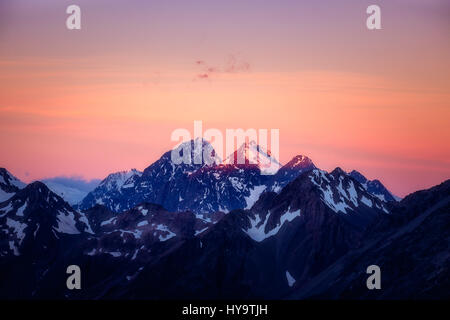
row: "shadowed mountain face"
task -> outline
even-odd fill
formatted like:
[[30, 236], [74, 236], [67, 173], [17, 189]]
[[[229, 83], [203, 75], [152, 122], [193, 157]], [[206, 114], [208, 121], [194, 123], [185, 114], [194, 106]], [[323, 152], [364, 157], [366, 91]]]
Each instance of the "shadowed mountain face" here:
[[110, 285], [103, 287], [105, 283], [113, 284], [133, 275], [142, 265], [161, 254], [165, 253], [187, 237], [193, 237], [215, 223], [222, 215], [213, 215], [206, 220], [200, 219], [190, 212], [178, 213], [168, 212], [159, 205], [144, 204], [121, 214], [116, 214], [99, 204], [85, 213], [74, 210], [70, 205], [40, 182], [34, 182], [26, 187], [6, 202], [0, 203], [0, 272], [2, 276], [0, 283], [0, 298], [63, 298], [68, 295], [65, 281], [61, 281], [61, 276], [65, 277], [65, 269], [72, 264], [79, 265], [90, 270], [87, 275], [89, 284], [92, 278], [92, 286], [87, 285], [86, 296], [93, 297], [102, 293]]
[[85, 215], [76, 211], [62, 199], [51, 191], [42, 182], [34, 182], [18, 192], [11, 198], [5, 202], [0, 203], [0, 225], [1, 230], [0, 255], [19, 255], [28, 251], [34, 255], [41, 254], [45, 255], [47, 249], [50, 251], [62, 234], [79, 234], [85, 232], [93, 233]]
[[[119, 214], [98, 204], [82, 212], [76, 210], [38, 181], [18, 191], [7, 201], [0, 203], [0, 297], [8, 299], [20, 298], [99, 299], [121, 298], [126, 299], [211, 299], [230, 298], [234, 299], [361, 298], [397, 299], [402, 298], [448, 298], [449, 260], [449, 212], [450, 180], [430, 190], [419, 191], [398, 202], [386, 202], [369, 192], [365, 185], [338, 168], [329, 173], [312, 167], [307, 158], [299, 156], [284, 169], [298, 165], [309, 168], [275, 191], [271, 188], [258, 194], [247, 209], [202, 214], [189, 211], [171, 211], [158, 204], [142, 202]], [[66, 285], [66, 267], [74, 264], [80, 266], [83, 276], [83, 290], [67, 290]], [[380, 265], [382, 272], [382, 290], [369, 291], [366, 286], [366, 267], [373, 264]], [[173, 170], [180, 179], [213, 176], [218, 166], [203, 166], [185, 175], [187, 168]], [[255, 168], [226, 165], [220, 173], [233, 177]], [[129, 184], [129, 178], [150, 175], [156, 179], [150, 170], [141, 175], [132, 173], [127, 179], [120, 177], [122, 186]], [[280, 170], [281, 177], [290, 174]]]
[[31, 298], [41, 285], [45, 285], [49, 281], [47, 277], [58, 271], [53, 268], [60, 262], [71, 256], [72, 252], [79, 251], [79, 246], [88, 236], [93, 234], [86, 216], [82, 213], [76, 211], [61, 198], [52, 192], [42, 182], [34, 182], [16, 193], [12, 198], [0, 204], [0, 298]]
[[[362, 244], [356, 249], [349, 252], [316, 276], [307, 285], [295, 287], [288, 297], [294, 299], [310, 298], [333, 299], [426, 299], [449, 298], [450, 274], [450, 180], [433, 188], [411, 194], [392, 209], [392, 214], [388, 216], [382, 216], [367, 233]], [[369, 265], [378, 265], [381, 270], [381, 290], [367, 290], [366, 283], [367, 276], [366, 269]]]
[[[124, 296], [151, 298], [182, 298], [187, 296], [202, 299], [227, 298], [281, 298], [289, 292], [290, 287], [286, 277], [288, 271], [298, 284], [305, 283], [313, 276], [335, 261], [351, 249], [357, 247], [361, 243], [363, 233], [367, 226], [378, 217], [386, 214], [380, 200], [366, 192], [359, 183], [351, 179], [341, 170], [337, 170], [331, 174], [315, 170], [302, 175], [284, 188], [279, 194], [273, 193], [265, 193], [251, 210], [241, 210], [233, 211], [196, 238], [186, 239], [183, 244], [162, 259], [145, 267], [135, 281], [130, 284], [123, 293]], [[335, 193], [335, 198], [327, 199], [328, 190]], [[336, 206], [346, 211], [337, 211]]]

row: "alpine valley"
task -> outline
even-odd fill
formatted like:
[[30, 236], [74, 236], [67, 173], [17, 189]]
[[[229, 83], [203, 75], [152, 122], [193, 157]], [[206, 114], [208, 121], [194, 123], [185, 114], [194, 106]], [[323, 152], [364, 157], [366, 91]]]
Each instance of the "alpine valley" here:
[[[357, 171], [346, 172], [339, 168], [327, 172], [316, 167], [311, 159], [303, 155], [296, 156], [273, 175], [261, 175], [261, 166], [248, 159], [272, 157], [253, 142], [244, 144], [225, 160], [209, 164], [174, 164], [171, 159], [171, 150], [141, 172], [135, 169], [110, 174], [79, 202], [75, 203], [82, 193], [54, 193], [45, 183], [37, 181], [26, 185], [5, 169], [0, 169], [0, 299], [305, 299], [450, 299], [450, 180], [429, 189], [416, 192], [402, 199], [397, 198], [377, 180], [369, 180]], [[67, 275], [66, 270], [69, 265], [78, 265], [81, 271], [82, 290], [69, 290], [66, 285]], [[381, 268], [382, 290], [368, 290], [366, 268], [375, 264]], [[243, 156], [244, 163], [239, 165], [229, 159]], [[201, 141], [203, 149], [214, 151], [207, 141]]]

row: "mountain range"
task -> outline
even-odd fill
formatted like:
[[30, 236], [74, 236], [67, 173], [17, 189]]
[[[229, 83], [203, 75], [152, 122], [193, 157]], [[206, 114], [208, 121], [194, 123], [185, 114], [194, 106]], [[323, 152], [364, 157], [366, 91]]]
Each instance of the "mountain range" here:
[[[210, 164], [173, 164], [169, 151], [142, 172], [132, 170], [109, 175], [77, 205], [71, 205], [40, 181], [25, 185], [4, 169], [0, 169], [0, 184], [3, 200], [0, 204], [0, 298], [7, 299], [253, 299], [448, 299], [450, 284], [450, 218], [450, 179], [431, 189], [416, 192], [399, 201], [377, 180], [370, 181], [357, 171], [348, 173], [339, 168], [329, 172], [317, 168], [309, 158], [300, 154], [284, 165], [273, 175], [261, 175], [261, 168], [245, 155], [261, 149], [251, 142], [238, 149], [247, 160], [241, 164], [222, 162]], [[66, 286], [66, 268], [70, 265], [79, 265], [83, 273], [82, 290], [69, 290]], [[366, 267], [375, 264], [382, 269], [382, 290], [368, 290], [366, 286]]]
[[[228, 212], [234, 209], [249, 209], [264, 191], [278, 192], [285, 186], [301, 174], [317, 168], [308, 157], [301, 155], [296, 156], [283, 167], [276, 159], [272, 160], [281, 167], [275, 174], [267, 175], [261, 174], [261, 167], [257, 160], [270, 158], [266, 152], [253, 142], [244, 144], [222, 162], [210, 164], [174, 164], [171, 159], [171, 151], [166, 152], [161, 158], [141, 172], [135, 169], [125, 172], [119, 172], [111, 174], [102, 181], [97, 188], [90, 192], [79, 204], [79, 208], [83, 210], [90, 208], [97, 204], [101, 204], [116, 212], [127, 210], [142, 202], [157, 203], [172, 211], [180, 211], [189, 210], [199, 214], [209, 214], [219, 211]], [[394, 201], [394, 197], [378, 180], [370, 181], [357, 171], [352, 171], [349, 175], [360, 182], [367, 191], [385, 201]], [[203, 140], [202, 145], [203, 150], [214, 150], [210, 144]], [[191, 159], [194, 159], [194, 141], [189, 141], [192, 145]]]

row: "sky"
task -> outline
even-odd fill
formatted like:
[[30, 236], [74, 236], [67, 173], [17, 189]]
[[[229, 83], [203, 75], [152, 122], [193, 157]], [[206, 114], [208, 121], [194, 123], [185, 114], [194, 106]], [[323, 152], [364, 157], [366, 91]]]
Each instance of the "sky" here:
[[[135, 168], [143, 170], [176, 144], [169, 138], [175, 129], [185, 128], [193, 132], [193, 120], [202, 120], [204, 129], [280, 129], [280, 162], [285, 163], [298, 154], [308, 155], [318, 167], [329, 171], [338, 166], [348, 171], [356, 169], [371, 179], [378, 178], [394, 193], [400, 196], [435, 185], [450, 178], [450, 2], [443, 0], [351, 0], [292, 1], [230, 0], [225, 1], [61, 0], [1, 0], [0, 6], [0, 164], [25, 182], [59, 176], [99, 180], [112, 172]], [[73, 3], [81, 7], [81, 30], [67, 30], [65, 9]], [[381, 30], [368, 30], [366, 9], [371, 3], [381, 6]]]

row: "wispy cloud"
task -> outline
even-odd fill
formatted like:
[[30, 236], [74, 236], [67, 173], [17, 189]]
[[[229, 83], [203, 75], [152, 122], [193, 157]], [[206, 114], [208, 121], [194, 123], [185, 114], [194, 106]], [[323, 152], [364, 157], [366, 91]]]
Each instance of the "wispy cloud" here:
[[74, 176], [70, 177], [64, 176], [59, 176], [57, 177], [49, 178], [41, 180], [44, 182], [52, 182], [57, 183], [64, 186], [73, 188], [81, 190], [86, 192], [90, 192], [92, 190], [96, 187], [97, 187], [101, 180], [97, 179], [87, 180], [80, 176]]
[[218, 65], [214, 65], [210, 64], [204, 60], [196, 60], [195, 63], [199, 70], [195, 78], [201, 80], [210, 80], [214, 76], [223, 73], [245, 73], [250, 71], [250, 63], [236, 55], [230, 53], [226, 58], [223, 64]]

